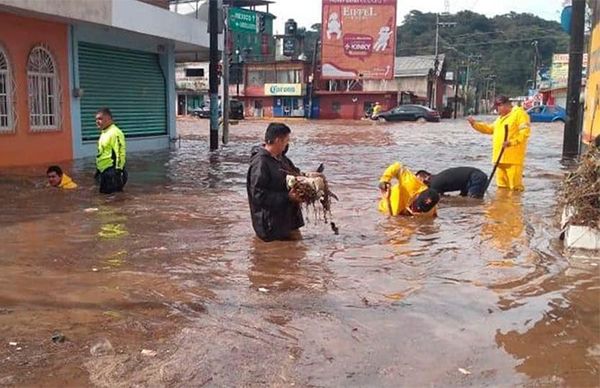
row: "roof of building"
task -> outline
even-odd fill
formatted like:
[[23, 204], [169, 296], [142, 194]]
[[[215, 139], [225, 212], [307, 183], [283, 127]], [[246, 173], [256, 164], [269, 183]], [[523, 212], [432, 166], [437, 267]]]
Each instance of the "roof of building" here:
[[[235, 7], [244, 7], [261, 6], [268, 5], [274, 3], [274, 1], [268, 0], [226, 0], [222, 3]], [[196, 3], [198, 0], [168, 0], [172, 4], [176, 4]]]
[[[435, 55], [422, 55], [418, 56], [411, 56], [395, 57], [395, 77], [404, 77], [427, 76], [430, 70], [434, 67], [435, 59]], [[442, 68], [445, 58], [445, 54], [439, 54], [438, 57], [439, 62], [437, 71], [440, 72]]]

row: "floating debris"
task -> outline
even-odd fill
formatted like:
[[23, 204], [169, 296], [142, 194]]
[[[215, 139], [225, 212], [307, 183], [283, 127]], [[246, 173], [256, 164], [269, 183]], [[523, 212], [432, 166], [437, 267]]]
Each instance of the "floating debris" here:
[[51, 338], [54, 343], [62, 343], [65, 341], [66, 337], [61, 333], [55, 333]]
[[490, 261], [487, 265], [488, 267], [499, 268], [510, 268], [515, 266], [515, 261], [511, 259], [506, 259], [504, 260]]
[[466, 369], [462, 368], [458, 368], [458, 371], [464, 375], [469, 375], [472, 373]]
[[564, 208], [569, 210], [568, 224], [593, 228], [598, 228], [600, 220], [600, 149], [593, 143], [583, 155], [576, 170], [568, 175], [561, 184], [560, 193], [560, 199]]
[[143, 349], [141, 352], [142, 355], [150, 357], [155, 357], [157, 354], [157, 352], [152, 350], [147, 349]]

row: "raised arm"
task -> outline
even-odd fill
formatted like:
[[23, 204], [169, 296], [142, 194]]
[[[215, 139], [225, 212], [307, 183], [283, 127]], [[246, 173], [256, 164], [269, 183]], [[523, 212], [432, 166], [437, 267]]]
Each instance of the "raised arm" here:
[[393, 178], [394, 179], [395, 178], [399, 180], [401, 175], [404, 170], [404, 168], [401, 163], [397, 162], [396, 162], [389, 166], [388, 166], [380, 178], [379, 183], [380, 181], [380, 188], [382, 184], [390, 184]]
[[493, 134], [493, 126], [489, 124], [483, 122], [479, 122], [475, 120], [471, 115], [467, 119], [472, 128], [476, 130], [481, 133], [488, 134]]

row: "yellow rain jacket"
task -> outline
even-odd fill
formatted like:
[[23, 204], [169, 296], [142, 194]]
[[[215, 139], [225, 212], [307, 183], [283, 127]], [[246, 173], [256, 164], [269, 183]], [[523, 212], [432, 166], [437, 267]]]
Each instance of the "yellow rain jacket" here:
[[[412, 214], [409, 208], [414, 199], [422, 192], [429, 188], [422, 182], [410, 171], [404, 167], [398, 162], [396, 162], [388, 167], [380, 178], [380, 183], [391, 183], [393, 177], [397, 179], [398, 183], [393, 185], [390, 190], [389, 200], [392, 210], [392, 215], [407, 214]], [[390, 214], [388, 207], [388, 200], [384, 198], [380, 200], [378, 208], [381, 213]], [[434, 207], [428, 214], [436, 214], [436, 208]]]
[[372, 113], [372, 117], [376, 117], [380, 114], [382, 110], [382, 106], [378, 104], [376, 104], [373, 108]]
[[122, 131], [114, 124], [112, 124], [102, 131], [98, 143], [98, 153], [96, 159], [96, 167], [100, 173], [110, 167], [123, 170], [126, 162], [126, 147], [125, 138]]
[[78, 186], [67, 174], [63, 173], [60, 184], [59, 183], [58, 188], [65, 189], [74, 189], [78, 187]]
[[476, 122], [473, 127], [478, 131], [485, 134], [493, 134], [493, 143], [492, 164], [495, 164], [500, 153], [504, 141], [505, 125], [508, 125], [508, 140], [511, 146], [506, 148], [499, 164], [523, 165], [525, 157], [528, 139], [530, 135], [530, 120], [528, 115], [522, 107], [515, 106], [509, 114], [497, 118], [495, 122], [491, 125], [483, 122]]

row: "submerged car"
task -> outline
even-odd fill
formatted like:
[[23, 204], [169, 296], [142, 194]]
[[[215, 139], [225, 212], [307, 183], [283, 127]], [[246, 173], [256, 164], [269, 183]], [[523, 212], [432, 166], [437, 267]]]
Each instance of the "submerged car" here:
[[430, 108], [420, 105], [401, 105], [386, 112], [382, 112], [378, 117], [388, 121], [417, 121], [440, 122], [440, 116], [439, 112]]
[[565, 122], [566, 112], [562, 107], [558, 106], [541, 105], [530, 108], [527, 112], [530, 116], [531, 122]]

